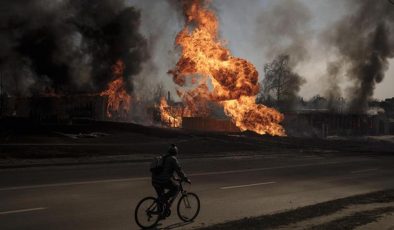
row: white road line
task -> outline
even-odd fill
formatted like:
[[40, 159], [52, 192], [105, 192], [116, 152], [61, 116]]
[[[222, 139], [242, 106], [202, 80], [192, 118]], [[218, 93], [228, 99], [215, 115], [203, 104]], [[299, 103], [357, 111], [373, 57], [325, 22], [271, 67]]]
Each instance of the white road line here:
[[224, 190], [231, 189], [241, 188], [250, 187], [265, 185], [274, 184], [278, 183], [276, 182], [264, 182], [262, 183], [257, 183], [253, 184], [241, 185], [235, 186], [221, 187], [220, 189]]
[[376, 171], [378, 170], [378, 168], [374, 168], [372, 169], [367, 169], [363, 170], [353, 171], [350, 173], [355, 174], [367, 172]]
[[[127, 178], [119, 179], [97, 180], [90, 181], [74, 182], [59, 183], [47, 184], [36, 185], [24, 186], [20, 186], [8, 187], [0, 188], [0, 191], [10, 191], [14, 190], [33, 189], [41, 188], [58, 187], [66, 186], [83, 185], [94, 184], [105, 183], [122, 182], [139, 181], [150, 180], [152, 177], [139, 177], [137, 178]], [[189, 174], [187, 175], [194, 176], [201, 176], [218, 175], [233, 174], [242, 173], [255, 172], [271, 170], [280, 169], [295, 168], [313, 166], [331, 165], [334, 164], [348, 163], [351, 161], [336, 161], [334, 162], [330, 162], [314, 164], [304, 164], [285, 166], [281, 166], [261, 168], [238, 170], [219, 171], [213, 172], [197, 173]]]
[[4, 211], [0, 212], [0, 215], [13, 214], [19, 213], [30, 212], [44, 210], [48, 208], [45, 207], [40, 207], [36, 208], [24, 209], [16, 210]]
[[328, 182], [333, 182], [352, 179], [359, 179], [368, 177], [373, 176], [379, 175], [380, 174], [372, 173], [362, 173], [364, 174], [358, 173], [360, 174], [352, 174], [348, 176], [346, 176], [334, 178], [331, 179], [331, 176], [329, 180], [323, 180], [321, 181]]
[[303, 164], [287, 166], [278, 166], [274, 167], [258, 168], [251, 169], [237, 170], [233, 170], [223, 171], [213, 172], [199, 173], [189, 174], [192, 176], [204, 176], [213, 175], [232, 174], [241, 173], [254, 172], [272, 170], [278, 169], [295, 168], [313, 166], [318, 166], [336, 164], [344, 163], [348, 163], [351, 161], [339, 161], [341, 162], [336, 161], [334, 162], [330, 162], [314, 164]]

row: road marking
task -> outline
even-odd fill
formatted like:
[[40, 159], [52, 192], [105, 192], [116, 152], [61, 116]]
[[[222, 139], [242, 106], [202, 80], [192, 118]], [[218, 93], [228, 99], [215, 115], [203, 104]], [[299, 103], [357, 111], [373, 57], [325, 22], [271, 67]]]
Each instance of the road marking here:
[[363, 170], [353, 171], [350, 173], [355, 174], [367, 172], [376, 171], [378, 170], [378, 168], [374, 168], [372, 169], [367, 169]]
[[336, 161], [334, 162], [330, 162], [314, 164], [303, 164], [287, 166], [281, 166], [262, 168], [247, 169], [239, 170], [233, 170], [223, 171], [213, 172], [199, 173], [189, 174], [192, 176], [202, 176], [215, 175], [230, 174], [241, 173], [254, 172], [272, 170], [278, 169], [295, 168], [313, 166], [318, 166], [336, 164], [344, 163], [348, 163], [351, 161], [339, 161], [341, 162]]
[[24, 209], [17, 210], [13, 210], [0, 212], [0, 215], [13, 214], [19, 213], [30, 212], [44, 210], [48, 208], [45, 207], [40, 207], [36, 208]]
[[241, 185], [235, 186], [221, 187], [220, 189], [224, 190], [231, 189], [241, 188], [250, 187], [265, 185], [274, 184], [278, 183], [276, 182], [264, 182], [262, 183], [257, 183], [253, 184]]
[[[34, 185], [26, 186], [20, 186], [8, 187], [0, 188], [0, 191], [8, 191], [28, 189], [46, 188], [53, 187], [59, 187], [68, 186], [81, 185], [96, 184], [105, 183], [122, 182], [139, 181], [150, 180], [152, 177], [139, 177], [137, 178], [127, 178], [119, 179], [97, 180], [90, 181], [74, 182], [57, 183], [49, 184]], [[280, 169], [295, 168], [313, 166], [331, 165], [334, 164], [348, 163], [351, 161], [337, 161], [333, 162], [329, 162], [314, 164], [303, 164], [287, 166], [281, 166], [261, 168], [235, 170], [221, 171], [211, 172], [199, 173], [187, 174], [193, 176], [199, 176], [220, 175], [231, 174], [242, 173], [255, 172], [271, 170]], [[355, 162], [354, 160], [350, 162]]]

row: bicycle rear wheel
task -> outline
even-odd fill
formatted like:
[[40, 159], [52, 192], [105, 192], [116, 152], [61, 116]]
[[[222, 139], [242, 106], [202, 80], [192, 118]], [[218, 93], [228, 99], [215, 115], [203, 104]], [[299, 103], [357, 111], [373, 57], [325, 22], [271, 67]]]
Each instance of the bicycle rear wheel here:
[[135, 220], [138, 226], [142, 227], [140, 228], [146, 229], [154, 227], [158, 223], [159, 219], [159, 214], [158, 210], [157, 199], [153, 197], [146, 197], [140, 201], [136, 207], [135, 212]]
[[188, 222], [192, 221], [196, 218], [199, 213], [200, 209], [200, 201], [198, 196], [194, 193], [187, 193], [186, 195], [182, 195], [182, 196], [179, 200], [177, 206], [177, 213], [180, 219], [186, 222]]

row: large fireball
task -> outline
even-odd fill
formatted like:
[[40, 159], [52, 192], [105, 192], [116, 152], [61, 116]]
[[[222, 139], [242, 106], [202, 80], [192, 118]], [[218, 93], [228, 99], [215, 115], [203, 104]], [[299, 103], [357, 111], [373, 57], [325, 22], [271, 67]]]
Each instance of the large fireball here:
[[[179, 33], [176, 38], [176, 44], [182, 49], [181, 56], [175, 68], [169, 71], [172, 75], [175, 83], [180, 86], [179, 90], [179, 94], [185, 103], [189, 111], [192, 111], [192, 116], [199, 116], [200, 111], [204, 110], [204, 106], [208, 102], [215, 102], [223, 106], [225, 112], [242, 131], [250, 130], [260, 134], [269, 134], [275, 136], [285, 136], [285, 131], [279, 123], [285, 118], [282, 114], [275, 110], [255, 103], [255, 97], [259, 90], [258, 77], [258, 73], [253, 64], [243, 59], [232, 56], [230, 50], [219, 40], [218, 33], [218, 21], [216, 16], [213, 11], [208, 8], [209, 1], [197, 0], [183, 0], [182, 3], [186, 21], [185, 26]], [[195, 88], [184, 87], [189, 78], [196, 86]]]

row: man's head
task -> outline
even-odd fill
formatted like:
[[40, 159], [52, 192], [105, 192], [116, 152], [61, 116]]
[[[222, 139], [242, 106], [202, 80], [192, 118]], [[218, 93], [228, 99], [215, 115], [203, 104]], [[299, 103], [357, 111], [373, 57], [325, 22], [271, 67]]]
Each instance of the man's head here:
[[175, 144], [171, 144], [168, 150], [168, 154], [173, 155], [177, 155], [179, 151], [177, 146]]

